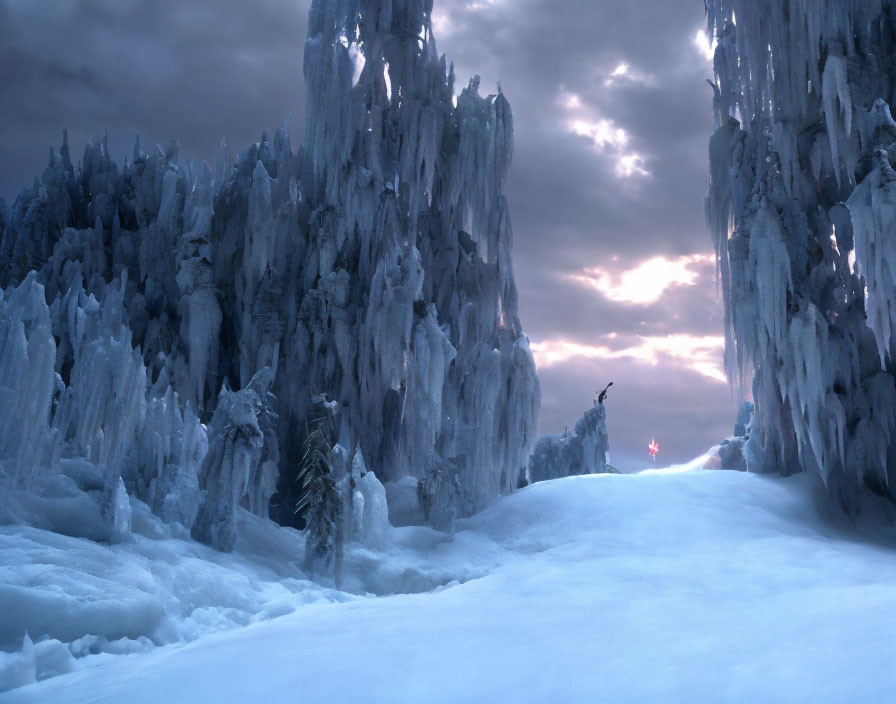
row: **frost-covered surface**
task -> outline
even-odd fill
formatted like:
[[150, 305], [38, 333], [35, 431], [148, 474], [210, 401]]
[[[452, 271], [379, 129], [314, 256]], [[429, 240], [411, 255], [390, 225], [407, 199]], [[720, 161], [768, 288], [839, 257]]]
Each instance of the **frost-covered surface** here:
[[710, 141], [711, 185], [706, 207], [717, 251], [726, 311], [728, 373], [735, 382], [751, 381], [757, 410], [745, 452], [750, 471], [789, 473], [803, 468], [836, 504], [855, 514], [863, 488], [891, 496], [896, 460], [896, 389], [893, 361], [896, 308], [896, 255], [891, 232], [896, 224], [896, 182], [890, 162], [896, 140], [896, 126], [890, 114], [896, 79], [892, 58], [896, 32], [896, 10], [890, 3], [873, 0], [711, 0], [707, 3], [709, 26], [719, 40], [715, 55], [717, 129]]
[[[780, 478], [737, 472], [659, 471], [639, 474], [578, 477], [539, 483], [503, 499], [473, 519], [459, 522], [454, 543], [418, 543], [415, 550], [422, 572], [441, 564], [443, 579], [468, 580], [430, 593], [346, 601], [315, 600], [280, 618], [131, 657], [111, 658], [103, 665], [1, 694], [2, 703], [37, 702], [280, 701], [399, 702], [708, 702], [879, 702], [892, 700], [896, 646], [885, 624], [896, 618], [896, 567], [891, 548], [835, 528], [818, 518], [802, 477]], [[423, 537], [436, 535], [425, 529], [411, 529]]]
[[[540, 399], [532, 354], [520, 326], [511, 258], [512, 234], [504, 186], [512, 151], [512, 115], [503, 94], [480, 97], [476, 78], [454, 103], [452, 68], [437, 53], [431, 30], [431, 2], [333, 2], [313, 3], [306, 46], [307, 126], [304, 149], [291, 151], [288, 124], [233, 157], [223, 142], [215, 169], [180, 158], [176, 144], [144, 152], [139, 142], [123, 165], [112, 160], [105, 139], [89, 142], [76, 168], [66, 138], [42, 175], [7, 208], [0, 202], [0, 385], [6, 403], [0, 406], [0, 524], [27, 524], [71, 535], [116, 542], [129, 534], [129, 498], [138, 499], [170, 525], [178, 524], [202, 541], [225, 551], [234, 545], [237, 507], [289, 524], [295, 502], [295, 471], [313, 395], [324, 394], [336, 404], [340, 447], [360, 450], [377, 479], [395, 485], [448, 466], [462, 487], [461, 515], [481, 509], [513, 488], [526, 467]], [[382, 514], [372, 476], [365, 490]]]
[[529, 478], [531, 483], [573, 475], [594, 474], [615, 471], [608, 465], [609, 457], [609, 443], [606, 425], [606, 407], [601, 403], [595, 403], [593, 407], [587, 410], [575, 425], [574, 433], [567, 430], [562, 434], [543, 436], [536, 444], [530, 461]]
[[[71, 654], [144, 652], [159, 644], [191, 640], [208, 633], [247, 624], [252, 620], [280, 614], [304, 600], [349, 598], [308, 582], [295, 565], [301, 535], [290, 529], [277, 530], [273, 525], [242, 511], [242, 534], [233, 554], [225, 555], [190, 540], [184, 530], [173, 531], [156, 519], [144, 504], [134, 503], [134, 532], [128, 542], [110, 546], [30, 527], [6, 526], [0, 528], [0, 599], [5, 609], [0, 629], [0, 648], [9, 651], [18, 649], [26, 630], [35, 642], [52, 639], [68, 644]], [[80, 659], [72, 668], [83, 665]]]
[[[386, 517], [385, 491], [371, 471], [360, 477], [355, 499], [355, 519], [347, 543], [339, 591], [328, 578], [303, 572], [306, 539], [301, 532], [279, 526], [238, 507], [234, 518], [238, 528], [232, 552], [226, 554], [193, 541], [181, 524], [164, 524], [146, 505], [132, 497], [129, 509], [132, 531], [120, 542], [110, 545], [41, 528], [21, 525], [0, 526], [0, 601], [4, 614], [0, 622], [0, 690], [22, 683], [17, 674], [25, 633], [34, 644], [35, 661], [24, 660], [31, 681], [102, 664], [115, 655], [147, 652], [160, 645], [182, 642], [290, 613], [312, 603], [342, 602], [372, 595], [425, 592], [456, 580], [464, 581], [484, 575], [496, 559], [493, 550], [461, 534], [452, 542], [444, 534], [425, 527], [391, 528]], [[81, 523], [103, 526], [98, 507], [85, 507], [86, 499], [80, 500]], [[8, 502], [32, 497], [25, 491], [7, 494]]]

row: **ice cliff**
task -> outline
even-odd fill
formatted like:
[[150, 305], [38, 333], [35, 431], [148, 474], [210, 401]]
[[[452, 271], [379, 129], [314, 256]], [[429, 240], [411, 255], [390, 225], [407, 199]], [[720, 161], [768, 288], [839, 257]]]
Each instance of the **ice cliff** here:
[[744, 453], [750, 471], [792, 473], [804, 469], [835, 504], [854, 514], [864, 488], [893, 498], [896, 458], [896, 384], [894, 380], [894, 338], [896, 315], [896, 253], [892, 230], [896, 222], [896, 179], [890, 158], [896, 158], [896, 126], [889, 111], [896, 87], [896, 67], [892, 60], [896, 39], [896, 7], [879, 0], [707, 0], [708, 24], [716, 39], [714, 92], [717, 129], [710, 141], [710, 187], [706, 209], [719, 260], [719, 275], [726, 306], [727, 370], [735, 385], [751, 381], [756, 407]]
[[79, 164], [73, 164], [66, 135], [58, 153], [51, 149], [46, 170], [7, 207], [0, 201], [0, 475], [7, 496], [0, 513], [5, 522], [33, 522], [65, 532], [67, 512], [82, 515], [90, 504], [92, 537], [107, 539], [128, 531], [129, 497], [141, 500], [166, 521], [179, 523], [196, 537], [225, 550], [233, 544], [237, 506], [289, 523], [295, 498], [295, 472], [313, 395], [324, 394], [336, 402], [340, 447], [361, 450], [370, 470], [387, 484], [448, 469], [461, 488], [460, 512], [475, 512], [514, 488], [527, 465], [539, 404], [539, 387], [527, 339], [520, 326], [511, 256], [512, 230], [504, 188], [512, 154], [513, 120], [503, 93], [481, 97], [477, 77], [455, 97], [453, 67], [437, 53], [431, 25], [432, 0], [314, 1], [305, 48], [306, 128], [304, 148], [292, 151], [288, 124], [233, 157], [223, 140], [215, 168], [180, 158], [176, 144], [144, 151], [138, 139], [131, 158], [115, 162], [104, 139], [89, 141]]

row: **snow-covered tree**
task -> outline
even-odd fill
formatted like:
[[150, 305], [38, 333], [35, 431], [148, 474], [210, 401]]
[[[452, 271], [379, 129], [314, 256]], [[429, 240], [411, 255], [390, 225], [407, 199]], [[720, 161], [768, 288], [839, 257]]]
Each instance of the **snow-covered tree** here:
[[333, 563], [337, 581], [340, 575], [344, 543], [344, 513], [343, 500], [337, 487], [332, 468], [334, 425], [332, 411], [328, 404], [319, 402], [315, 406], [315, 415], [309, 423], [308, 432], [302, 444], [302, 453], [297, 475], [299, 494], [294, 513], [305, 523], [306, 539], [305, 565], [307, 570], [312, 570], [316, 561], [322, 561], [326, 567]]
[[896, 248], [891, 230], [896, 224], [896, 181], [890, 157], [896, 158], [896, 126], [889, 112], [896, 82], [893, 48], [896, 41], [896, 7], [880, 0], [707, 0], [709, 26], [719, 43], [715, 51], [715, 104], [717, 128], [710, 141], [710, 187], [706, 209], [719, 259], [719, 272], [726, 310], [727, 370], [736, 386], [751, 380], [756, 408], [744, 452], [750, 471], [808, 472], [836, 505], [854, 514], [864, 488], [892, 497], [896, 467], [896, 391], [893, 354], [896, 313]]

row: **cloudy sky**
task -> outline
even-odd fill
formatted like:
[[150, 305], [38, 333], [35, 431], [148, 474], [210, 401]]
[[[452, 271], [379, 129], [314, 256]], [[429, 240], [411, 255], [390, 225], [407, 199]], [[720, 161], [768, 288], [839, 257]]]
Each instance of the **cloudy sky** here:
[[[434, 25], [439, 48], [454, 60], [459, 81], [477, 72], [487, 92], [500, 80], [515, 114], [516, 146], [510, 191], [521, 318], [535, 349], [543, 391], [540, 431], [559, 432], [591, 405], [595, 390], [615, 381], [607, 406], [613, 462], [630, 470], [649, 464], [647, 444], [655, 435], [665, 462], [686, 461], [730, 433], [736, 408], [721, 370], [721, 306], [715, 290], [711, 244], [703, 222], [703, 196], [707, 183], [706, 144], [712, 127], [710, 90], [704, 80], [712, 72], [703, 27], [703, 2], [697, 0], [435, 0]], [[179, 139], [182, 153], [213, 160], [219, 137], [240, 148], [277, 126], [293, 111], [293, 143], [301, 142], [304, 89], [301, 71], [307, 0], [0, 0], [0, 195], [9, 200], [43, 168], [49, 144], [59, 144], [62, 127], [68, 127], [74, 153], [79, 153], [87, 137], [108, 131], [113, 156], [129, 155], [137, 132], [146, 144]]]

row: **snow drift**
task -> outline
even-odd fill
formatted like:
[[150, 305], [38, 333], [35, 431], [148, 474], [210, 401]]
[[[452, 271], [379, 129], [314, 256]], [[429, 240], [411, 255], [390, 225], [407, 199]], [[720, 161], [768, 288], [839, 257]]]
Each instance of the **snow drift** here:
[[[541, 482], [500, 500], [482, 514], [459, 522], [454, 542], [429, 540], [439, 534], [424, 528], [399, 529], [390, 562], [407, 564], [407, 574], [442, 578], [446, 586], [429, 593], [342, 600], [327, 592], [307, 592], [291, 580], [269, 585], [271, 606], [245, 627], [130, 657], [108, 656], [96, 666], [0, 694], [2, 704], [45, 702], [269, 701], [306, 701], [379, 702], [686, 702], [888, 701], [896, 684], [896, 646], [884, 624], [896, 617], [896, 568], [891, 547], [820, 521], [803, 476], [782, 478], [740, 472], [660, 471], [631, 475], [600, 475]], [[233, 555], [212, 552], [223, 565], [209, 564], [184, 591], [199, 607], [219, 589], [250, 597], [253, 580], [264, 581], [272, 566], [256, 566], [241, 578], [232, 565], [249, 548], [239, 541]], [[156, 560], [104, 547], [130, 568], [129, 580], [148, 564], [160, 569], [159, 582], [182, 569], [166, 547]], [[57, 647], [34, 636], [33, 653], [15, 653], [22, 672], [35, 662], [49, 668], [55, 661], [42, 654]], [[201, 607], [193, 618], [214, 620], [243, 609], [238, 600], [219, 612]]]

